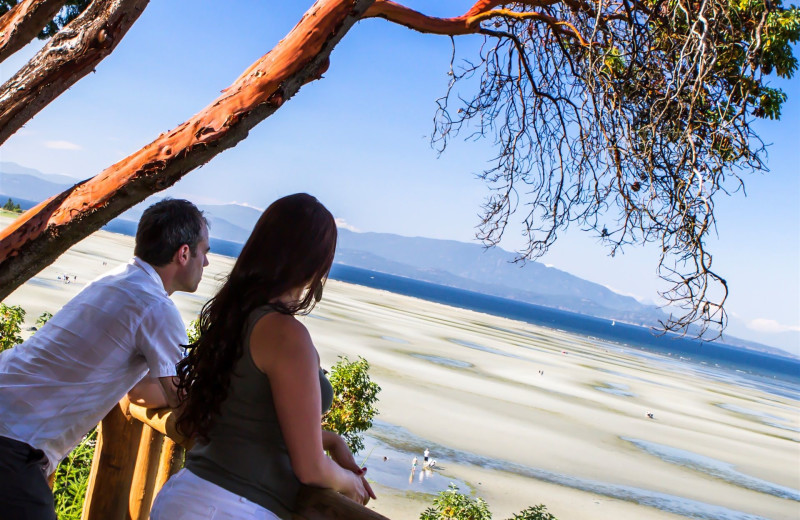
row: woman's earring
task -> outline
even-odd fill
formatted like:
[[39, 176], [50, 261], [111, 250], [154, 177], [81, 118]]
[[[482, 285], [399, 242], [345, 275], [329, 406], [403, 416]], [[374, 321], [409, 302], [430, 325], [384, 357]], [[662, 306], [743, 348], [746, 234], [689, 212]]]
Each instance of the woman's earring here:
[[315, 286], [314, 291], [314, 299], [317, 303], [321, 300], [323, 292], [323, 284], [320, 282]]

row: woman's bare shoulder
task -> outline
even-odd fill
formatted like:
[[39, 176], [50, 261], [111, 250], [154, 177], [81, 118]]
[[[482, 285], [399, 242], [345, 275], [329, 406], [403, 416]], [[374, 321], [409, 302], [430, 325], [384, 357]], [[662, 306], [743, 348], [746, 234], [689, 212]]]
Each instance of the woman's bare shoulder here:
[[250, 346], [253, 359], [258, 367], [263, 371], [268, 372], [272, 365], [288, 359], [307, 358], [313, 360], [317, 355], [307, 328], [301, 322], [291, 315], [274, 312], [266, 315], [259, 319], [254, 326], [250, 339]]

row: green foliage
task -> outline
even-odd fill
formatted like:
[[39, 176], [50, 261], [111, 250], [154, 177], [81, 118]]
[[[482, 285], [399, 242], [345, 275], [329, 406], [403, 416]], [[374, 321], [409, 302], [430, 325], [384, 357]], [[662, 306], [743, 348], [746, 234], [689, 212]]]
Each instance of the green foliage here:
[[536, 506], [532, 506], [519, 513], [514, 515], [510, 520], [557, 520], [555, 516], [548, 512], [545, 506], [540, 504]]
[[[491, 520], [492, 516], [487, 503], [479, 497], [474, 499], [464, 494], [458, 492], [458, 487], [451, 483], [446, 491], [442, 491], [434, 500], [433, 506], [426, 509], [420, 516], [420, 520]], [[548, 512], [545, 506], [541, 505], [532, 506], [514, 515], [510, 520], [557, 520], [557, 518]]]
[[[56, 15], [43, 29], [37, 36], [40, 39], [47, 39], [53, 36], [63, 27], [79, 15], [89, 4], [91, 0], [67, 0], [62, 8]], [[22, 0], [0, 0], [0, 16], [7, 12]]]
[[53, 314], [49, 312], [45, 311], [38, 317], [35, 323], [36, 327], [40, 328], [46, 324], [53, 316]]
[[369, 363], [359, 356], [358, 360], [352, 362], [345, 356], [340, 356], [340, 361], [333, 366], [329, 377], [334, 393], [333, 403], [330, 410], [324, 415], [322, 423], [323, 429], [340, 434], [344, 438], [352, 452], [356, 453], [364, 448], [363, 439], [360, 433], [371, 428], [373, 418], [378, 412], [375, 404], [378, 400], [377, 394], [381, 391], [379, 385], [371, 381], [368, 373]]
[[[54, 496], [58, 520], [80, 520], [93, 456], [97, 439], [97, 431], [93, 429], [82, 441], [57, 467], [54, 484]], [[26, 311], [19, 306], [10, 306], [0, 303], [0, 352], [23, 342], [20, 334]], [[36, 321], [37, 328], [43, 326], [53, 315], [48, 312], [43, 312]]]
[[425, 510], [420, 516], [420, 520], [491, 520], [492, 517], [487, 504], [483, 499], [479, 498], [474, 499], [458, 492], [458, 487], [450, 483], [448, 490], [440, 492], [438, 496], [434, 499], [433, 506]]
[[15, 204], [11, 198], [8, 198], [7, 202], [1, 208], [7, 211], [18, 213], [19, 213], [23, 212], [19, 204]]
[[191, 321], [186, 331], [188, 336], [189, 344], [195, 343], [199, 340], [200, 334], [199, 319], [194, 319], [196, 320]]
[[60, 463], [56, 471], [53, 491], [57, 516], [59, 520], [79, 520], [81, 516], [91, 468], [93, 456], [97, 441], [97, 432], [94, 428], [71, 453]]
[[8, 306], [0, 302], [0, 352], [9, 349], [22, 342], [21, 331], [21, 326], [24, 320], [26, 312], [19, 306]]

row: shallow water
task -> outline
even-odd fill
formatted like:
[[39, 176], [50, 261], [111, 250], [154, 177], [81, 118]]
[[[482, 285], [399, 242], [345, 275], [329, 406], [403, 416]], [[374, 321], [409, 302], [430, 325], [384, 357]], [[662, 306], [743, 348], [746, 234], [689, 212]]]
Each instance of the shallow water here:
[[611, 394], [620, 396], [625, 397], [636, 397], [636, 394], [629, 392], [630, 388], [626, 384], [607, 382], [601, 383], [606, 386], [593, 386], [596, 390]]
[[[425, 446], [419, 447], [415, 450], [401, 449], [392, 446], [374, 437], [367, 435], [364, 439], [365, 449], [356, 456], [356, 460], [362, 466], [368, 466], [367, 479], [397, 490], [418, 492], [435, 495], [442, 491], [446, 490], [451, 483], [457, 486], [462, 492], [469, 493], [470, 488], [467, 484], [460, 480], [448, 475], [446, 465], [438, 461], [434, 470], [423, 468], [423, 453]], [[412, 459], [416, 456], [418, 460], [417, 469], [412, 472]]]
[[713, 458], [688, 451], [639, 439], [619, 437], [645, 452], [667, 462], [686, 467], [723, 480], [737, 486], [791, 500], [800, 501], [800, 491], [741, 473], [735, 469], [733, 464], [727, 463]]
[[451, 338], [445, 338], [449, 341], [458, 345], [480, 351], [521, 360], [530, 361], [523, 357], [497, 349], [478, 344], [473, 342]]
[[409, 354], [413, 357], [425, 360], [437, 364], [450, 367], [457, 368], [471, 368], [475, 366], [470, 363], [449, 358], [432, 355], [414, 353]]
[[381, 339], [391, 342], [401, 344], [410, 344], [407, 340], [400, 338], [389, 336], [381, 336]]
[[[700, 520], [770, 520], [764, 517], [688, 498], [646, 489], [583, 478], [519, 464], [504, 460], [486, 457], [469, 452], [450, 448], [422, 438], [401, 427], [377, 420], [369, 435], [373, 440], [392, 447], [409, 461], [416, 453], [420, 453], [427, 447], [435, 458], [444, 466], [450, 463], [474, 466], [507, 472], [555, 484], [655, 508], [662, 511]], [[732, 470], [721, 474], [737, 479], [736, 484], [747, 483], [748, 487], [767, 484], [775, 487], [763, 487], [774, 491], [781, 489], [790, 496], [794, 497], [795, 490], [755, 479]], [[387, 478], [384, 482], [379, 474], [370, 476], [381, 484], [393, 487], [394, 480]], [[701, 466], [705, 468], [718, 467], [709, 463]]]

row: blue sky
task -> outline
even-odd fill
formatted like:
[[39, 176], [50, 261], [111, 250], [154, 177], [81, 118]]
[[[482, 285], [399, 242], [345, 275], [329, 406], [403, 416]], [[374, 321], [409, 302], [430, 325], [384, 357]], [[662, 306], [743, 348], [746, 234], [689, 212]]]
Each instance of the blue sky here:
[[[250, 137], [184, 178], [169, 193], [206, 203], [239, 202], [262, 208], [281, 195], [304, 190], [319, 197], [341, 221], [357, 230], [472, 241], [480, 205], [489, 190], [475, 176], [493, 155], [489, 142], [454, 142], [441, 157], [429, 145], [436, 98], [444, 93], [451, 50], [450, 38], [419, 34], [381, 20], [365, 20], [352, 29], [335, 50], [326, 77], [305, 87], [278, 111], [252, 131]], [[208, 104], [251, 63], [274, 46], [300, 18], [312, 1], [275, 3], [252, 0], [229, 2], [173, 0], [151, 3], [112, 55], [35, 118], [0, 148], [0, 160], [11, 161], [46, 172], [84, 178], [94, 175], [180, 123]], [[716, 269], [730, 282], [731, 334], [800, 352], [800, 80], [777, 83], [790, 95], [781, 122], [763, 122], [758, 126], [769, 147], [770, 174], [746, 178], [747, 197], [740, 193], [718, 200], [718, 237], [710, 242]], [[657, 252], [654, 248], [633, 247], [611, 259], [596, 237], [571, 227], [541, 261], [647, 302], [659, 302], [657, 291], [666, 288], [656, 276]], [[413, 2], [404, 3], [432, 14], [448, 16], [464, 12], [467, 1]], [[35, 43], [0, 65], [0, 77], [8, 78], [37, 50]], [[468, 55], [482, 40], [477, 37], [461, 37], [456, 42], [460, 55]], [[510, 251], [521, 244], [520, 227], [511, 227], [502, 246]]]

